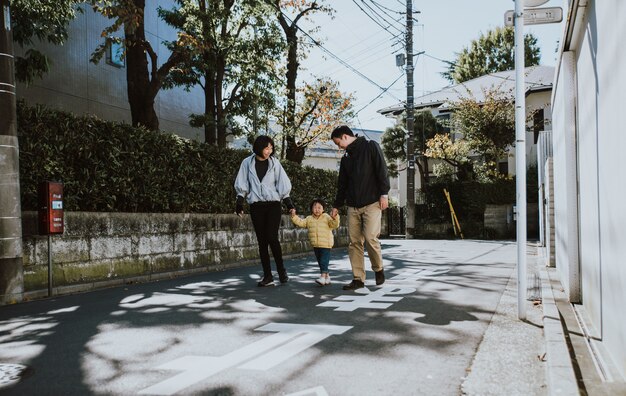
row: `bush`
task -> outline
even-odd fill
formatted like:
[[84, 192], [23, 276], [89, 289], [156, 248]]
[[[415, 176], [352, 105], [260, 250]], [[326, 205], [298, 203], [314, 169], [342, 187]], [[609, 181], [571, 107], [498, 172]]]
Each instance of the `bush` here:
[[450, 221], [450, 208], [444, 193], [444, 188], [449, 192], [455, 212], [460, 221], [477, 221], [482, 222], [486, 204], [506, 204], [515, 202], [515, 182], [511, 180], [499, 180], [491, 183], [482, 183], [471, 181], [429, 184], [422, 192], [424, 204], [416, 206], [417, 222], [428, 223], [444, 223]]
[[[38, 106], [32, 108], [19, 101], [17, 111], [20, 152], [20, 179], [23, 210], [37, 210], [37, 185], [45, 179], [64, 182], [64, 204], [67, 211], [227, 213], [234, 211], [235, 192], [233, 185], [240, 163], [250, 152], [244, 150], [224, 149], [184, 139], [172, 134], [150, 131], [125, 124], [105, 121], [91, 116], [79, 116]], [[299, 212], [305, 213], [305, 207], [312, 198], [320, 196], [328, 200], [335, 195], [337, 173], [313, 168], [283, 163], [293, 185], [292, 198], [298, 205]]]

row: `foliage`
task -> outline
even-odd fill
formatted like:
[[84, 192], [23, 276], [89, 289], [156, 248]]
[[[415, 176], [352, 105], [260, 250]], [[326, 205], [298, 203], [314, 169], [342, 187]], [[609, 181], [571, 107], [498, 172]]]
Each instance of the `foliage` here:
[[[107, 46], [112, 42], [123, 43], [123, 55], [126, 59], [127, 92], [133, 126], [143, 126], [156, 132], [159, 128], [159, 120], [154, 107], [155, 98], [162, 87], [165, 79], [172, 68], [180, 61], [184, 44], [177, 40], [175, 45], [169, 45], [170, 53], [166, 61], [159, 66], [157, 53], [146, 38], [144, 20], [145, 0], [90, 0], [93, 10], [107, 18], [113, 20], [113, 24], [102, 30], [101, 37], [105, 39], [93, 52], [90, 61], [97, 64], [105, 53]], [[123, 40], [117, 36], [120, 28], [123, 28], [124, 36]]]
[[[14, 42], [24, 49], [35, 44], [34, 39], [56, 45], [62, 45], [68, 37], [67, 26], [82, 10], [78, 5], [83, 1], [75, 0], [12, 0], [11, 5], [11, 14]], [[49, 70], [49, 59], [45, 54], [34, 48], [27, 48], [23, 56], [15, 56], [16, 80], [30, 84], [37, 78], [42, 78]]]
[[[407, 158], [406, 145], [407, 136], [406, 121], [406, 114], [403, 117], [399, 118], [394, 126], [386, 129], [382, 137], [382, 148], [387, 162], [388, 170], [391, 177], [397, 177], [399, 169], [396, 162], [406, 163]], [[438, 132], [442, 132], [445, 128], [432, 114], [431, 109], [425, 108], [415, 113], [414, 124], [414, 154], [416, 157], [425, 152], [425, 145], [427, 141], [435, 136]]]
[[[20, 152], [20, 178], [23, 210], [37, 210], [37, 186], [40, 181], [55, 180], [64, 182], [65, 208], [70, 211], [164, 212], [232, 213], [235, 195], [233, 182], [242, 160], [251, 153], [243, 150], [222, 149], [195, 141], [186, 140], [171, 134], [155, 132], [121, 123], [108, 122], [92, 117], [79, 117], [66, 112], [49, 110], [43, 107], [28, 107], [19, 101], [17, 109]], [[303, 209], [314, 196], [321, 196], [327, 199], [334, 195], [337, 173], [287, 164], [286, 170], [294, 186], [292, 197]]]
[[[298, 36], [299, 31], [304, 31], [298, 24], [302, 19], [306, 20], [316, 13], [325, 13], [332, 16], [333, 10], [324, 4], [324, 0], [269, 0], [273, 6], [277, 20], [283, 31], [287, 45], [285, 56], [286, 61], [284, 87], [285, 85], [285, 97], [281, 107], [281, 113], [278, 117], [283, 123], [284, 142], [282, 155], [291, 161], [302, 163], [305, 147], [298, 143], [297, 135], [303, 119], [297, 120], [297, 107], [301, 108], [300, 114], [305, 114], [313, 110], [297, 104], [301, 100], [297, 96], [298, 89], [296, 83], [300, 65], [300, 60], [306, 57], [306, 48], [310, 45], [311, 36], [318, 28], [314, 28], [310, 31], [305, 32], [306, 40], [302, 36]], [[313, 43], [319, 45], [319, 40]], [[306, 88], [300, 91], [306, 92]]]
[[453, 140], [449, 135], [438, 135], [426, 143], [428, 147], [426, 154], [429, 158], [441, 159], [453, 166], [459, 167], [464, 175], [469, 172], [462, 168], [469, 166], [478, 179], [484, 181], [489, 181], [507, 176], [499, 172], [497, 164], [500, 159], [507, 156], [507, 151], [513, 144], [515, 140], [515, 116], [514, 99], [503, 92], [497, 86], [489, 89], [483, 89], [484, 98], [480, 103], [470, 91], [468, 96], [462, 97], [457, 101], [451, 102], [449, 106], [453, 109], [452, 122], [452, 130], [461, 137]]
[[278, 26], [272, 22], [273, 10], [265, 1], [228, 2], [176, 0], [177, 6], [169, 11], [159, 7], [160, 18], [180, 32], [177, 41], [165, 43], [173, 50], [182, 43], [179, 51], [182, 55], [180, 62], [172, 69], [165, 82], [165, 87], [182, 86], [188, 89], [194, 86], [201, 86], [205, 97], [205, 114], [191, 114], [192, 125], [205, 127], [205, 141], [223, 147], [226, 143], [226, 135], [231, 131], [241, 131], [241, 126], [232, 124], [238, 116], [253, 120], [255, 111], [265, 117], [275, 106], [275, 95], [278, 85], [278, 59], [283, 51], [284, 45]]
[[480, 183], [476, 181], [457, 181], [441, 183], [433, 183], [426, 188], [422, 190], [424, 205], [417, 205], [417, 222], [428, 223], [444, 223], [450, 221], [450, 212], [449, 205], [443, 191], [444, 187], [449, 192], [456, 213], [460, 221], [482, 221], [486, 204], [510, 204], [515, 202], [515, 182], [511, 180], [498, 180], [490, 183]]
[[[313, 84], [303, 83], [303, 87], [297, 88], [299, 101], [296, 105], [296, 111], [294, 123], [295, 129], [294, 133], [296, 148], [303, 151], [309, 146], [320, 140], [328, 140], [333, 129], [337, 126], [346, 123], [353, 115], [352, 105], [353, 95], [340, 91], [338, 83], [328, 78], [317, 78]], [[291, 127], [286, 124], [284, 114], [279, 110], [277, 117], [283, 130], [287, 130]]]
[[[483, 76], [490, 73], [514, 69], [514, 27], [497, 27], [493, 30], [489, 30], [486, 34], [482, 34], [478, 39], [472, 41], [469, 47], [465, 47], [457, 56], [455, 62], [449, 62], [448, 70], [441, 74], [452, 83], [459, 83]], [[540, 49], [537, 44], [537, 38], [531, 34], [526, 34], [524, 38], [525, 54], [525, 67], [538, 65], [540, 61]]]
[[450, 165], [457, 167], [469, 162], [470, 146], [468, 140], [462, 139], [452, 140], [449, 134], [438, 134], [426, 142], [427, 148], [425, 155], [428, 157], [436, 159], [441, 159]]

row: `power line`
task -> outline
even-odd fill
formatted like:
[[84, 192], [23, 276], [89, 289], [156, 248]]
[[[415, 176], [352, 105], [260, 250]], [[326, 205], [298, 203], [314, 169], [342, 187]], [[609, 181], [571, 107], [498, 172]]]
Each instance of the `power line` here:
[[391, 34], [394, 39], [397, 39], [401, 34], [402, 33], [396, 34], [395, 34], [388, 30], [388, 28], [392, 26], [392, 25], [388, 23], [390, 22], [384, 21], [390, 25], [386, 27], [384, 26], [381, 23], [375, 19], [360, 6], [356, 1], [357, 0], [352, 0], [355, 5], [369, 18], [375, 23], [388, 33]]
[[[386, 90], [381, 86], [343, 60], [329, 50], [324, 47], [321, 43], [314, 39], [311, 35], [296, 24], [295, 27], [311, 40], [311, 42], [317, 46], [334, 59], [367, 81], [381, 90], [385, 92]], [[294, 23], [288, 16], [284, 14], [282, 10], [278, 9], [278, 10], [283, 16], [286, 19], [291, 23]], [[386, 93], [391, 96], [398, 101], [401, 100], [391, 93]]]
[[382, 92], [375, 97], [371, 101], [356, 112], [353, 118], [357, 116], [358, 114], [359, 113], [370, 105], [376, 100], [379, 98], [388, 90], [401, 78], [405, 75], [402, 73]]

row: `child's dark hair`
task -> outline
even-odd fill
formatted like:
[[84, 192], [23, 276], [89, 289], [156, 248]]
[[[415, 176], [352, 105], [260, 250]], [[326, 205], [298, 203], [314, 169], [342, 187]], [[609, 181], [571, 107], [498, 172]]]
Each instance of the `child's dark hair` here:
[[324, 200], [320, 198], [316, 198], [312, 200], [310, 204], [310, 209], [311, 213], [314, 205], [314, 204], [319, 203], [323, 208], [324, 210], [325, 206], [326, 206]]
[[[272, 148], [274, 148], [274, 142], [272, 138], [266, 135], [259, 135], [255, 140], [253, 144], [253, 153], [259, 156], [262, 156], [263, 150], [271, 144]], [[271, 155], [275, 154], [273, 150]]]

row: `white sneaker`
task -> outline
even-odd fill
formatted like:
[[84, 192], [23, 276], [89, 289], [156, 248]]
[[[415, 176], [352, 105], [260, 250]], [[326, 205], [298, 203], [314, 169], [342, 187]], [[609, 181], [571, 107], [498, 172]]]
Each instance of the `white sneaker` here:
[[330, 285], [331, 283], [329, 274], [325, 279], [324, 277], [325, 281], [325, 285]]
[[324, 286], [326, 283], [326, 278], [325, 278], [322, 276], [319, 277], [319, 278], [315, 280], [316, 283], [322, 286]]

